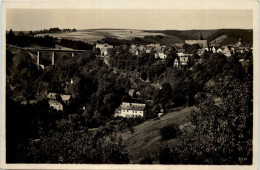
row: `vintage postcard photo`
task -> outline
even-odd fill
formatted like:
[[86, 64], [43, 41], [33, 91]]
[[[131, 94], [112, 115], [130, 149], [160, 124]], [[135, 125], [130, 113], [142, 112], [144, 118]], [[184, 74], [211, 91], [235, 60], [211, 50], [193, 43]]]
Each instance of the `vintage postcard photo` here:
[[138, 2], [118, 1], [74, 1], [46, 2], [42, 1], [22, 2], [6, 2], [2, 2], [1, 92], [1, 165], [2, 169], [100, 169], [190, 169], [194, 168], [203, 169], [257, 169], [258, 143], [258, 107], [259, 47], [259, 10], [257, 1], [246, 1], [235, 4], [231, 2], [187, 1], [142, 1]]

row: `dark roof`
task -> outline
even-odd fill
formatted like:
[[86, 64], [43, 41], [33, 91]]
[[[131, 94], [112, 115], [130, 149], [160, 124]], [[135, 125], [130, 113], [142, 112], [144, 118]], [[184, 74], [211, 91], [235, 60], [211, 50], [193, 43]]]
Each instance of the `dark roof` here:
[[144, 111], [144, 110], [146, 106], [146, 104], [138, 103], [131, 103], [123, 102], [120, 107], [122, 108], [120, 109], [129, 110]]

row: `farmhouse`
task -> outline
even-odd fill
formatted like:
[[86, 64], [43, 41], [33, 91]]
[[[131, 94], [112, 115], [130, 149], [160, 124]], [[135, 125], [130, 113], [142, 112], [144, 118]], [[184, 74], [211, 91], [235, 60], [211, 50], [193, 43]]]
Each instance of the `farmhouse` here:
[[49, 101], [49, 103], [48, 101], [50, 107], [52, 107], [57, 110], [62, 110], [64, 109], [64, 105], [68, 105], [70, 103], [71, 95], [62, 94], [52, 93], [48, 93], [47, 97]]
[[146, 104], [140, 103], [134, 103], [122, 102], [122, 103], [119, 108], [115, 115], [117, 117], [125, 117], [129, 118], [134, 117], [143, 117], [144, 115]]

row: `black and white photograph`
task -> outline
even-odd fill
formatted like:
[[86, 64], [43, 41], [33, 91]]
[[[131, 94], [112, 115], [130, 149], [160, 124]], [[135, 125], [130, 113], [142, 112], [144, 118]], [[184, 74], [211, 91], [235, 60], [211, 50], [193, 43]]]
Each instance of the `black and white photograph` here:
[[[134, 168], [159, 166], [158, 169], [168, 168], [180, 165], [196, 165], [213, 166], [226, 165], [256, 169], [257, 158], [258, 118], [259, 110], [256, 102], [259, 71], [256, 59], [259, 55], [258, 32], [255, 19], [255, 9], [252, 4], [247, 8], [198, 8], [199, 3], [195, 4], [196, 8], [169, 8], [159, 5], [155, 8], [130, 7], [105, 8], [96, 1], [90, 6], [75, 7], [77, 3], [71, 6], [62, 1], [53, 5], [38, 1], [35, 6], [26, 5], [20, 7], [8, 5], [4, 9], [2, 32], [2, 43], [1, 76], [1, 88], [4, 92], [1, 97], [1, 119], [3, 129], [1, 128], [1, 153], [4, 166], [11, 165], [52, 165], [74, 165], [112, 165], [139, 166]], [[149, 0], [146, 4], [156, 3]], [[117, 5], [112, 0], [110, 5]], [[61, 8], [59, 4], [66, 6]]]

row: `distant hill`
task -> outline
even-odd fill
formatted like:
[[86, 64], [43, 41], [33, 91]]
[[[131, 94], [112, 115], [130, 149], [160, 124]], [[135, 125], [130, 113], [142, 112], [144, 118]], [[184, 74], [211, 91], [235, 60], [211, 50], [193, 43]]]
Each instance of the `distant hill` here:
[[238, 42], [239, 39], [241, 39], [241, 42], [249, 43], [252, 44], [253, 42], [253, 30], [249, 30], [233, 29], [223, 29], [219, 30], [213, 34], [210, 35], [206, 38], [210, 41], [208, 42], [213, 42], [219, 37], [224, 35], [227, 37], [220, 42], [222, 46], [223, 45], [233, 44], [237, 42]]
[[[201, 33], [202, 37], [210, 42], [216, 42], [222, 45], [234, 44], [234, 43], [238, 42], [239, 38], [240, 38], [242, 42], [249, 43], [253, 44], [253, 30], [235, 29], [221, 29], [217, 30], [186, 30], [182, 31], [176, 30], [171, 30], [151, 31], [146, 31], [149, 32], [160, 33], [171, 36], [176, 37], [182, 40], [183, 43], [186, 40], [193, 40], [200, 39], [200, 35]], [[175, 42], [179, 44], [179, 40]]]
[[171, 45], [175, 43], [182, 43], [186, 40], [195, 40], [200, 39], [200, 34], [206, 39], [210, 42], [222, 36], [227, 36], [223, 39], [217, 41], [221, 44], [220, 45], [232, 44], [237, 43], [240, 37], [243, 42], [249, 43], [253, 43], [253, 30], [233, 29], [206, 30], [147, 30], [123, 29], [86, 29], [82, 30], [78, 30], [75, 32], [71, 32], [55, 33], [37, 34], [37, 36], [41, 36], [48, 35], [59, 38], [74, 40], [78, 40], [90, 43], [94, 43], [98, 40], [100, 40], [105, 37], [109, 37], [113, 38], [130, 40], [135, 38], [139, 38], [144, 40], [144, 42], [159, 43], [167, 45]]

